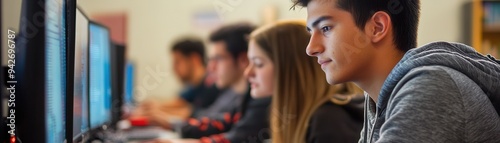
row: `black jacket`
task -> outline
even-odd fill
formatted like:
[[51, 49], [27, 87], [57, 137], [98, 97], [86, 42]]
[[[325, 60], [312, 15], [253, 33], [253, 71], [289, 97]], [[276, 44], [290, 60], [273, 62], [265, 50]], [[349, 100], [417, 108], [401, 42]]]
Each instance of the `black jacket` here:
[[182, 138], [192, 138], [199, 139], [204, 143], [236, 143], [245, 142], [260, 143], [270, 138], [269, 119], [269, 109], [271, 102], [271, 97], [259, 99], [252, 99], [248, 93], [240, 108], [236, 109], [232, 112], [227, 112], [223, 117], [217, 118], [210, 118], [204, 117], [196, 119], [190, 119], [182, 126], [180, 131]]
[[315, 111], [311, 117], [309, 124], [308, 131], [306, 135], [306, 142], [309, 143], [357, 143], [360, 137], [360, 133], [362, 129], [364, 116], [363, 113], [363, 105], [364, 99], [362, 96], [359, 98], [353, 98], [349, 104], [343, 105], [338, 105], [328, 102], [322, 105]]

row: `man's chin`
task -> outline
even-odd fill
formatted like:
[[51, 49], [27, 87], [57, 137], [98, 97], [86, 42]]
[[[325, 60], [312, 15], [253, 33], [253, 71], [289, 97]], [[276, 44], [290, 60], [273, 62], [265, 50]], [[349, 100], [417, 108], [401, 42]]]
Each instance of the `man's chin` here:
[[226, 85], [224, 83], [220, 82], [216, 82], [215, 84], [217, 88], [222, 89], [226, 88]]

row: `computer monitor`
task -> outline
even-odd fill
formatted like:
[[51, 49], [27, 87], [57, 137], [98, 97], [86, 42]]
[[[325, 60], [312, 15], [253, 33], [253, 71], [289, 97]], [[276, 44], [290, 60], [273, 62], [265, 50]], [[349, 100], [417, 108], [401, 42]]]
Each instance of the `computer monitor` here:
[[71, 135], [73, 142], [85, 142], [86, 133], [89, 129], [89, 114], [88, 110], [89, 108], [89, 104], [88, 97], [89, 99], [88, 84], [89, 80], [88, 76], [89, 68], [88, 60], [89, 40], [89, 21], [88, 17], [87, 17], [80, 8], [76, 9], [75, 22], [75, 32], [74, 41], [75, 45], [73, 55], [74, 62], [73, 63], [73, 93], [72, 91], [73, 100], [71, 101], [73, 105], [72, 112], [72, 124], [71, 129], [72, 133]]
[[15, 70], [16, 74], [14, 79], [16, 82], [15, 108], [10, 108], [15, 110], [15, 128], [17, 132], [15, 135], [20, 142], [35, 142], [44, 143], [65, 142], [66, 136], [66, 69], [66, 51], [68, 47], [67, 41], [66, 16], [67, 2], [72, 0], [31, 0], [22, 2], [22, 7], [20, 23], [19, 35], [16, 40], [16, 63]]
[[131, 62], [127, 62], [125, 72], [125, 102], [124, 104], [129, 107], [130, 107], [134, 106], [135, 102], [134, 101], [134, 77], [135, 73], [134, 68], [134, 64]]
[[63, 142], [65, 138], [65, 112], [66, 66], [65, 59], [66, 55], [66, 31], [65, 19], [64, 0], [47, 0], [45, 4], [46, 10], [45, 42], [46, 48], [45, 76], [46, 76], [45, 82], [46, 106], [46, 126], [47, 142]]
[[124, 93], [122, 109], [122, 117], [126, 117], [125, 118], [130, 115], [133, 110], [135, 106], [134, 97], [134, 81], [135, 79], [134, 74], [135, 76], [134, 69], [134, 64], [130, 61], [128, 61], [125, 66], [125, 74], [124, 89]]
[[125, 46], [121, 44], [115, 43], [113, 43], [111, 49], [110, 48], [111, 54], [111, 63], [112, 67], [111, 70], [113, 74], [112, 75], [112, 108], [111, 107], [112, 113], [112, 118], [111, 127], [114, 128], [117, 122], [121, 120], [123, 112], [122, 108], [124, 101], [124, 94], [125, 62]]
[[105, 27], [101, 25], [94, 22], [89, 22], [89, 32], [90, 36], [89, 40], [90, 44], [89, 50], [90, 58], [89, 67], [90, 73], [89, 90], [90, 98], [89, 96], [90, 106], [90, 127], [93, 129], [99, 128], [104, 125], [105, 125], [111, 121], [111, 96], [112, 92], [111, 85], [111, 77], [110, 54], [110, 45], [111, 47], [109, 30]]

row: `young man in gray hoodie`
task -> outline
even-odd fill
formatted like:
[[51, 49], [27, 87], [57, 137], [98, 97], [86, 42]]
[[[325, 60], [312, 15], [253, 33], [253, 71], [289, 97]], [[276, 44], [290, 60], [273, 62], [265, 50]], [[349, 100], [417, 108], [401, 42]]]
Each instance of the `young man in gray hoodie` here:
[[330, 84], [334, 84], [352, 81], [366, 91], [365, 116], [364, 128], [361, 134], [360, 142], [400, 142], [404, 143], [425, 142], [500, 142], [500, 62], [492, 57], [479, 54], [472, 48], [463, 44], [442, 42], [431, 43], [416, 49], [417, 30], [420, 12], [420, 0], [294, 0], [295, 5], [306, 7], [308, 12], [307, 29], [312, 35], [310, 42], [306, 50], [307, 54], [317, 58], [327, 76], [327, 80]]

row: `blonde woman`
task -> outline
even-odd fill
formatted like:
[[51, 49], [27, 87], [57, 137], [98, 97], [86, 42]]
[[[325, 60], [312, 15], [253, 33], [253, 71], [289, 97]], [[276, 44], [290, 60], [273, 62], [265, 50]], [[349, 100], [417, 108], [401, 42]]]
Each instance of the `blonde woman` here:
[[325, 80], [325, 75], [315, 59], [306, 55], [304, 51], [308, 44], [311, 35], [306, 31], [305, 23], [301, 21], [285, 21], [262, 27], [253, 32], [250, 37], [248, 56], [250, 63], [245, 72], [251, 84], [251, 94], [254, 98], [263, 96], [272, 95], [272, 111], [271, 115], [272, 143], [325, 143], [340, 142], [344, 143], [357, 142], [359, 138], [359, 134], [362, 128], [363, 116], [363, 98], [352, 98], [357, 94], [362, 94], [359, 89], [351, 83], [333, 86], [329, 85]]

